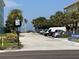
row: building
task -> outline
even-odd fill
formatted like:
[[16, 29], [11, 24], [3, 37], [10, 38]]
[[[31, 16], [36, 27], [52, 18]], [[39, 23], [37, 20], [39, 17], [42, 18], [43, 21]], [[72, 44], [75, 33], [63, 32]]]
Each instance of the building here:
[[0, 0], [0, 33], [3, 32], [4, 22], [4, 7], [5, 5], [3, 0]]
[[75, 11], [79, 11], [79, 1], [75, 1], [77, 2], [72, 3], [64, 8], [64, 11], [70, 13], [68, 12]]

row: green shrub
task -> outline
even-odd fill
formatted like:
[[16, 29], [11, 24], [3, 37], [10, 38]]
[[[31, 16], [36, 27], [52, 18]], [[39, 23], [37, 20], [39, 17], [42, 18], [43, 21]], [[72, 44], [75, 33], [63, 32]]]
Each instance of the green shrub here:
[[[8, 48], [13, 49], [17, 49], [18, 47], [18, 41], [17, 37], [18, 37], [16, 33], [6, 33], [4, 34], [0, 34], [0, 50], [6, 49], [10, 49]], [[4, 44], [4, 46], [2, 46], [2, 41]], [[19, 47], [21, 48], [23, 46], [20, 45]], [[3, 42], [2, 40], [3, 38]]]
[[17, 38], [17, 34], [13, 33], [6, 33], [6, 38], [10, 40], [12, 39], [16, 39]]
[[17, 41], [17, 37], [18, 37], [16, 33], [5, 33], [7, 34], [3, 34], [1, 35], [0, 33], [0, 40], [3, 40], [1, 39], [12, 42], [16, 42]]
[[10, 42], [17, 42], [17, 37], [18, 37], [16, 33], [6, 33], [6, 39]]

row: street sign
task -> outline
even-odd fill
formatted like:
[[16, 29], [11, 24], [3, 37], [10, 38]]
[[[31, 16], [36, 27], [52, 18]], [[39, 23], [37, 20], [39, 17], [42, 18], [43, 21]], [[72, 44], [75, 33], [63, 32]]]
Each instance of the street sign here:
[[16, 19], [14, 23], [15, 27], [20, 27], [21, 25], [21, 21], [18, 19]]
[[15, 23], [16, 26], [19, 26], [20, 24], [20, 20], [16, 20]]

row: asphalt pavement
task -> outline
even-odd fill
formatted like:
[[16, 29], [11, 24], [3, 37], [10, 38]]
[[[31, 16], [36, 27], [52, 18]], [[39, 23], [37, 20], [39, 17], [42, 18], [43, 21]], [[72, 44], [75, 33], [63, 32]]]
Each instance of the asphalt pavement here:
[[79, 51], [77, 50], [62, 50], [56, 51], [58, 50], [54, 51], [56, 50], [47, 51], [49, 50], [45, 51], [29, 51], [15, 52], [10, 52], [4, 53], [0, 53], [0, 59], [79, 59]]

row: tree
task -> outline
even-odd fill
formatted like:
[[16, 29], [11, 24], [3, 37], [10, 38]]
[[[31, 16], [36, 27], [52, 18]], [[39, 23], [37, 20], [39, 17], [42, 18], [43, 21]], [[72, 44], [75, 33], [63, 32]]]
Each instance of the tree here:
[[71, 22], [71, 17], [68, 13], [64, 13], [62, 19], [62, 21], [65, 27], [67, 25]]
[[78, 27], [78, 25], [77, 25], [79, 21], [79, 11], [73, 11], [69, 14], [71, 15], [71, 19], [73, 26], [73, 30], [75, 27], [75, 33]]
[[47, 28], [47, 24], [48, 22], [45, 17], [39, 17], [35, 19], [33, 19], [32, 23], [35, 28], [36, 31], [38, 31], [38, 29], [43, 29]]
[[57, 11], [54, 15], [50, 16], [50, 22], [52, 22], [52, 25], [55, 26], [63, 26], [63, 21], [62, 23], [63, 17], [63, 15], [64, 13], [60, 11]]
[[11, 10], [11, 11], [8, 16], [7, 19], [6, 23], [6, 27], [10, 30], [15, 30], [14, 22], [18, 17], [19, 21], [20, 19], [22, 23], [23, 20], [22, 11], [18, 9], [15, 9]]
[[[78, 18], [79, 20], [79, 12], [77, 11], [72, 11], [69, 13], [64, 13], [63, 17], [63, 21], [62, 19], [64, 25], [68, 28], [66, 29], [69, 29], [68, 25], [70, 25], [70, 29], [71, 28], [72, 28], [72, 32], [74, 27], [76, 31], [77, 27], [77, 23], [79, 22]], [[73, 25], [72, 27], [71, 25], [72, 23]]]

